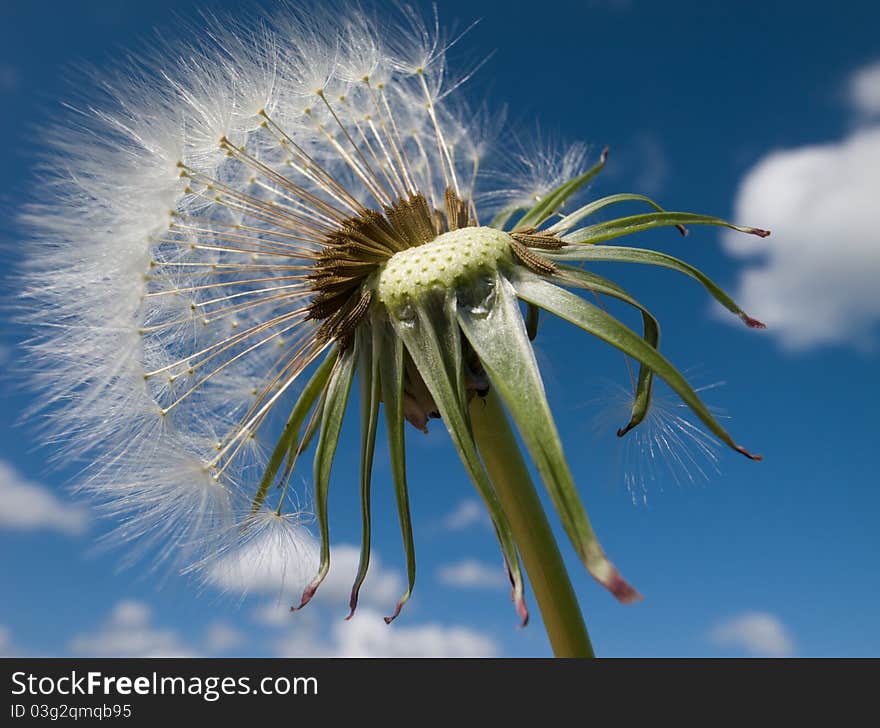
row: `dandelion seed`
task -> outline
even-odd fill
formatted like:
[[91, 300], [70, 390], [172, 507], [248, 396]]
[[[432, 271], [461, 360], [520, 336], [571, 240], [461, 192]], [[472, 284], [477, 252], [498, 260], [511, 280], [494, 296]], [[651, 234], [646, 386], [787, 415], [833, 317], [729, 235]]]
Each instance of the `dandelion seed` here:
[[[615, 284], [568, 262], [634, 262], [666, 267], [693, 277], [732, 312], [754, 323], [702, 273], [667, 254], [607, 244], [629, 234], [660, 226], [713, 225], [764, 235], [708, 216], [666, 211], [642, 195], [609, 196], [564, 214], [565, 204], [601, 170], [606, 156], [587, 168], [585, 148], [576, 145], [555, 163], [540, 149], [519, 154], [529, 180], [517, 185], [484, 173], [492, 145], [456, 93], [464, 77], [451, 76], [444, 54], [453, 39], [406, 7], [395, 24], [356, 10], [340, 13], [314, 8], [293, 17], [290, 9], [257, 25], [217, 22], [192, 43], [172, 46], [99, 86], [98, 97], [71, 106], [72, 116], [48, 135], [52, 146], [26, 219], [37, 243], [29, 256], [24, 292], [37, 333], [32, 345], [52, 438], [64, 455], [90, 461], [84, 487], [104, 502], [126, 537], [153, 539], [186, 564], [210, 564], [218, 554], [240, 551], [255, 560], [261, 548], [311, 553], [291, 498], [304, 453], [314, 439], [314, 496], [320, 566], [296, 608], [310, 601], [330, 567], [328, 493], [335, 448], [356, 372], [362, 395], [361, 498], [364, 522], [361, 561], [349, 604], [353, 613], [370, 560], [370, 477], [379, 413], [384, 410], [409, 582], [389, 620], [396, 618], [415, 586], [415, 558], [405, 463], [405, 421], [424, 431], [439, 416], [493, 521], [519, 616], [527, 620], [520, 556], [529, 564], [538, 552], [505, 483], [519, 455], [512, 437], [502, 442], [507, 409], [531, 454], [572, 545], [590, 573], [623, 602], [639, 598], [602, 552], [569, 471], [532, 350], [539, 307], [620, 349], [642, 364], [628, 429], [638, 425], [650, 410], [653, 376], [663, 378], [716, 438], [743, 453], [681, 375], [658, 351], [659, 326], [647, 309]], [[569, 288], [620, 299], [641, 311], [645, 331], [637, 334]], [[594, 224], [593, 213], [619, 203], [640, 204], [648, 211]], [[553, 598], [534, 574], [539, 603], [553, 640]], [[516, 487], [531, 488], [527, 473]], [[519, 304], [528, 307], [528, 331]]]
[[[601, 447], [609, 450], [614, 460], [613, 472], [626, 487], [634, 505], [647, 503], [651, 486], [662, 488], [663, 481], [669, 480], [679, 486], [706, 481], [719, 472], [719, 443], [694, 421], [689, 409], [672, 391], [653, 392], [650, 410], [642, 423], [626, 437], [615, 437], [610, 425], [624, 420], [632, 409], [633, 392], [615, 383], [609, 383], [602, 395], [586, 405], [593, 411], [591, 427]], [[707, 385], [694, 388], [701, 395], [719, 385]], [[723, 418], [717, 409], [710, 406], [710, 410], [717, 419]]]

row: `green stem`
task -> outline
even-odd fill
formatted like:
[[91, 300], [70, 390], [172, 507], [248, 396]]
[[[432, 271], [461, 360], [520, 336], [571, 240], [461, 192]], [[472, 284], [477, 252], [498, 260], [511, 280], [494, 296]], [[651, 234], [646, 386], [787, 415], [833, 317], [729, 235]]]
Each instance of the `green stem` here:
[[484, 398], [473, 398], [470, 409], [474, 436], [481, 456], [509, 522], [539, 607], [555, 657], [594, 657], [593, 650], [576, 596], [550, 526], [502, 404], [493, 390]]

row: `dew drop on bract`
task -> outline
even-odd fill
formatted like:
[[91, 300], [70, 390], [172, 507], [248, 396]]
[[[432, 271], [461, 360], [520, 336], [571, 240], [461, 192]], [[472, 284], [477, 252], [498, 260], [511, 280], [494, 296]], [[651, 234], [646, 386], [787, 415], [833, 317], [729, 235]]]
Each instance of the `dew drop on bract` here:
[[468, 285], [460, 287], [457, 291], [458, 305], [468, 311], [471, 315], [481, 318], [487, 317], [494, 307], [496, 295], [496, 284], [494, 278], [484, 277], [470, 281]]
[[417, 312], [411, 301], [407, 300], [397, 308], [394, 315], [398, 322], [405, 327], [411, 329], [415, 328], [417, 323]]

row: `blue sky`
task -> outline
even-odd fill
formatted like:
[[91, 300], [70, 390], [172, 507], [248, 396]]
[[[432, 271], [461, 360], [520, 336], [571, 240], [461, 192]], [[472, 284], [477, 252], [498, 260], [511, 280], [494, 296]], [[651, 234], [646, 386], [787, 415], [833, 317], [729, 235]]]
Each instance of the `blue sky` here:
[[[647, 599], [636, 606], [621, 607], [586, 576], [563, 544], [597, 652], [606, 656], [878, 655], [877, 515], [880, 509], [875, 466], [878, 348], [880, 237], [869, 212], [880, 186], [880, 9], [873, 3], [848, 3], [837, 9], [795, 2], [693, 3], [602, 2], [528, 4], [450, 0], [439, 4], [443, 20], [480, 21], [461, 43], [465, 60], [495, 52], [464, 92], [508, 107], [512, 125], [526, 137], [538, 118], [543, 134], [612, 148], [608, 168], [591, 193], [644, 192], [671, 208], [716, 214], [775, 231], [767, 240], [738, 240], [704, 228], [684, 240], [665, 232], [634, 241], [683, 256], [735, 293], [750, 313], [770, 324], [766, 332], [749, 331], [717, 314], [700, 289], [670, 272], [619, 268], [603, 270], [651, 307], [664, 327], [664, 352], [701, 385], [742, 443], [766, 456], [759, 465], [719, 450], [718, 473], [692, 481], [658, 463], [655, 476], [634, 498], [624, 483], [624, 468], [635, 466], [612, 431], [622, 423], [603, 415], [626, 376], [620, 356], [557, 322], [544, 327], [536, 344], [550, 397], [580, 490], [607, 552]], [[258, 583], [244, 600], [192, 579], [149, 569], [149, 561], [121, 569], [123, 550], [95, 547], [106, 526], [64, 489], [77, 468], [48, 469], [50, 452], [20, 420], [33, 396], [21, 388], [19, 344], [26, 334], [5, 316], [0, 323], [4, 412], [0, 438], [0, 654], [370, 654], [437, 653], [539, 656], [550, 654], [533, 602], [533, 625], [519, 629], [504, 586], [481, 574], [499, 562], [493, 536], [473, 506], [474, 494], [440, 426], [427, 437], [408, 432], [419, 579], [415, 598], [390, 629], [379, 619], [394, 603], [404, 571], [386, 457], [377, 458], [374, 516], [379, 567], [367, 583], [360, 616], [344, 623], [349, 575], [342, 572], [358, 533], [355, 455], [338, 459], [331, 501], [339, 572], [308, 611], [288, 616], [276, 590]], [[173, 36], [181, 18], [195, 19], [199, 8], [236, 9], [234, 2], [79, 2], [40, 4], [6, 0], [0, 8], [0, 252], [7, 272], [25, 252], [12, 218], [29, 193], [41, 127], [56, 114], [78, 62], [105, 64], [154, 30]], [[357, 452], [356, 421], [346, 423], [341, 452]], [[16, 276], [2, 279], [4, 299], [15, 298]]]

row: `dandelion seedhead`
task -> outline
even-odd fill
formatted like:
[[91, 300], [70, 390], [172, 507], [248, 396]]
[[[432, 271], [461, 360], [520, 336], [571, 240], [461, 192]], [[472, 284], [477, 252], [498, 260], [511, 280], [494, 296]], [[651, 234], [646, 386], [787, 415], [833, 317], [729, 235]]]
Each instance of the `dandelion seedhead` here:
[[[330, 567], [328, 490], [340, 429], [355, 378], [361, 393], [362, 556], [350, 604], [353, 613], [370, 560], [371, 471], [379, 414], [383, 411], [410, 583], [389, 621], [410, 597], [416, 575], [405, 461], [405, 422], [426, 432], [429, 420], [440, 417], [492, 520], [521, 617], [526, 617], [518, 541], [475, 435], [472, 408], [498, 396], [519, 432], [575, 550], [590, 573], [624, 603], [639, 597], [605, 556], [594, 534], [564, 456], [531, 345], [542, 309], [619, 349], [640, 364], [632, 410], [619, 435], [639, 425], [650, 412], [653, 377], [660, 376], [715, 437], [750, 458], [717, 421], [685, 379], [659, 351], [659, 323], [636, 298], [591, 270], [594, 263], [633, 263], [663, 267], [694, 279], [749, 326], [760, 326], [699, 270], [665, 253], [615, 244], [624, 236], [663, 226], [719, 225], [762, 237], [768, 233], [703, 215], [667, 211], [641, 194], [616, 194], [563, 213], [563, 207], [603, 169], [605, 152], [589, 167], [580, 145], [557, 157], [523, 147], [519, 182], [482, 173], [493, 146], [484, 131], [493, 127], [455, 97], [462, 78], [451, 76], [444, 57], [450, 41], [439, 28], [405, 7], [395, 22], [379, 21], [363, 10], [311, 10], [297, 14], [290, 9], [256, 24], [214, 22], [196, 42], [165, 47], [107, 79], [48, 136], [51, 145], [27, 219], [35, 239], [24, 282], [49, 436], [63, 455], [88, 460], [82, 487], [103, 502], [125, 537], [159, 541], [166, 555], [209, 570], [223, 554], [242, 553], [258, 564], [259, 550], [298, 541], [304, 532], [293, 483], [313, 442], [314, 519], [320, 532], [319, 567], [297, 606], [309, 602]], [[635, 332], [577, 291], [618, 299], [639, 311], [644, 329]], [[641, 205], [645, 211], [596, 223], [595, 217], [622, 203]], [[495, 202], [492, 219], [479, 201]]]

